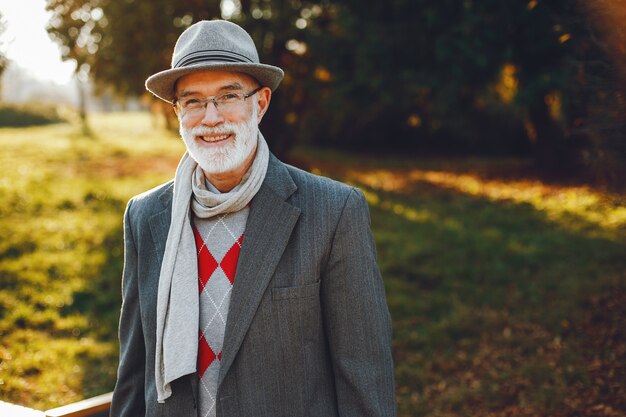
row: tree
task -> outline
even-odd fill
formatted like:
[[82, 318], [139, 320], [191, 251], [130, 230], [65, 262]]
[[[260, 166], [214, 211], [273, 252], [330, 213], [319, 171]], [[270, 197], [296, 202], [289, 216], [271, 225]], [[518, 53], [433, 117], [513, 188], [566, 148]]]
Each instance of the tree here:
[[[222, 17], [220, 1], [189, 0], [178, 2], [163, 0], [144, 2], [130, 0], [121, 2], [108, 0], [48, 0], [47, 7], [53, 14], [48, 30], [62, 46], [64, 58], [77, 60], [78, 68], [88, 69], [90, 75], [100, 89], [113, 88], [120, 96], [144, 94], [144, 81], [150, 75], [169, 67], [173, 47], [180, 33], [195, 21]], [[301, 72], [302, 66], [297, 65], [298, 55], [287, 49], [287, 44], [298, 30], [294, 24], [300, 13], [310, 2], [281, 0], [267, 1], [244, 0], [230, 5], [239, 5], [238, 10], [229, 17], [247, 28], [261, 49], [262, 62], [283, 66], [288, 73], [283, 86], [272, 102], [274, 110], [264, 119], [264, 128], [270, 135], [277, 151], [288, 148], [294, 137], [284, 131], [285, 119], [279, 115], [294, 113], [282, 110], [291, 108], [295, 95], [282, 90], [298, 89], [292, 74]]]
[[[337, 132], [362, 143], [362, 138], [374, 143], [392, 127], [397, 144], [420, 140], [447, 130], [450, 136], [466, 135], [468, 131], [480, 130], [480, 126], [468, 127], [479, 112], [487, 112], [484, 103], [489, 100], [490, 91], [501, 75], [503, 68], [513, 68], [519, 85], [514, 99], [528, 110], [527, 115], [541, 132], [541, 140], [549, 135], [543, 134], [545, 123], [538, 112], [530, 112], [530, 102], [542, 102], [547, 92], [560, 86], [562, 61], [568, 47], [559, 43], [560, 33], [554, 29], [551, 13], [539, 6], [530, 8], [526, 3], [503, 3], [496, 0], [435, 2], [415, 0], [394, 0], [371, 7], [364, 7], [356, 0], [343, 1], [334, 24], [341, 27], [326, 35], [322, 47], [322, 61], [326, 57], [332, 78], [326, 109], [352, 108], [354, 112], [337, 121]], [[377, 120], [380, 126], [372, 129], [372, 120]]]
[[[484, 153], [494, 148], [498, 152], [532, 151], [540, 168], [568, 172], [581, 167], [587, 169], [590, 161], [617, 157], [615, 146], [606, 147], [609, 130], [598, 131], [600, 124], [614, 129], [612, 144], [622, 143], [615, 129], [623, 129], [615, 115], [625, 99], [614, 75], [616, 64], [626, 62], [621, 21], [626, 9], [624, 0], [613, 2], [605, 0], [577, 3], [566, 0], [515, 2], [501, 2], [496, 0], [462, 1], [391, 0], [384, 3], [370, 3], [366, 8], [358, 0], [345, 0], [336, 9], [331, 22], [311, 44], [311, 53], [318, 64], [328, 69], [331, 79], [315, 87], [323, 115], [311, 114], [311, 120], [329, 120], [330, 126], [312, 122], [318, 137], [329, 137], [328, 143], [342, 143], [354, 146], [373, 145], [393, 149], [424, 143], [441, 150], [463, 148]], [[597, 168], [618, 165], [614, 162], [609, 165], [603, 163]], [[580, 130], [582, 121], [588, 128]], [[602, 41], [609, 36], [613, 42]]]
[[626, 175], [626, 121], [623, 116], [626, 112], [626, 33], [623, 28], [623, 23], [626, 18], [626, 0], [600, 0], [584, 1], [580, 0], [579, 4], [586, 18], [581, 24], [581, 34], [577, 47], [569, 60], [572, 71], [575, 75], [567, 93], [571, 122], [568, 134], [577, 142], [579, 150], [577, 162], [582, 171], [592, 179], [599, 182], [624, 187]]
[[[262, 61], [282, 67], [286, 72], [285, 79], [262, 126], [275, 151], [283, 154], [294, 142], [385, 149], [419, 148], [450, 152], [513, 153], [533, 152], [539, 166], [569, 168], [579, 166], [585, 152], [594, 147], [604, 148], [605, 141], [591, 140], [589, 126], [601, 124], [603, 110], [624, 99], [610, 92], [617, 79], [596, 65], [596, 61], [612, 68], [622, 57], [611, 51], [624, 43], [613, 42], [613, 49], [600, 45], [611, 36], [594, 28], [603, 27], [600, 11], [611, 5], [624, 13], [623, 1], [592, 0], [581, 5], [569, 0], [506, 2], [496, 0], [466, 1], [391, 0], [384, 2], [356, 0], [245, 0], [177, 1], [48, 0], [48, 7], [54, 14], [49, 30], [64, 46], [64, 57], [76, 59], [101, 88], [114, 88], [120, 95], [142, 95], [144, 80], [151, 74], [169, 67], [173, 45], [181, 32], [195, 21], [223, 16], [246, 27], [259, 46]], [[590, 80], [600, 77], [602, 86], [590, 93]], [[586, 132], [578, 126], [584, 118]], [[597, 98], [608, 94], [610, 101]]]

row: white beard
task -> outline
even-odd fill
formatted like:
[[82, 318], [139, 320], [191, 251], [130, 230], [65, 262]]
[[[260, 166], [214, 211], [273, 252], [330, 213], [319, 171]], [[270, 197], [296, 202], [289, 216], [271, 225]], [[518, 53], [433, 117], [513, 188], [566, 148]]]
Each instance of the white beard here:
[[[181, 120], [179, 132], [187, 148], [188, 153], [198, 164], [206, 174], [220, 174], [233, 171], [240, 167], [256, 148], [258, 137], [258, 127], [257, 120], [258, 108], [254, 104], [252, 113], [248, 119], [239, 123], [233, 123], [227, 122], [215, 127], [211, 127], [200, 125], [189, 129], [185, 128]], [[216, 134], [233, 134], [235, 139], [230, 139], [223, 145], [212, 147], [203, 146], [196, 137]]]

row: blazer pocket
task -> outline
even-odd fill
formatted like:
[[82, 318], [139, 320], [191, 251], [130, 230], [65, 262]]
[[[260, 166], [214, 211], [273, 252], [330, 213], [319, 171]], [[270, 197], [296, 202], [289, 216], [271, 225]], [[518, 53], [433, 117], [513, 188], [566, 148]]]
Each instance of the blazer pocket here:
[[319, 280], [317, 283], [302, 286], [288, 287], [284, 287], [272, 288], [272, 300], [300, 299], [304, 298], [317, 297], [319, 294], [320, 284]]

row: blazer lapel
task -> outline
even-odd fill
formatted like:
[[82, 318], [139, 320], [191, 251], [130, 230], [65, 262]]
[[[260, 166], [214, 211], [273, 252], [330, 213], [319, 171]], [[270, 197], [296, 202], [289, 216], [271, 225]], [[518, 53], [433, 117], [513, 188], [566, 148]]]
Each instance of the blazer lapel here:
[[222, 362], [218, 382], [219, 387], [231, 365], [244, 338], [267, 286], [284, 251], [301, 210], [285, 201], [297, 188], [283, 164], [271, 155], [265, 180], [252, 202], [234, 282], [224, 339]]

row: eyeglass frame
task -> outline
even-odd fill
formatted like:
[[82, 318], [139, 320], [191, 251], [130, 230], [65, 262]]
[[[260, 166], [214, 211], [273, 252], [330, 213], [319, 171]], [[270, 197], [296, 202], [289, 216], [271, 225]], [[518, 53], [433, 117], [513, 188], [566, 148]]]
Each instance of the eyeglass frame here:
[[[222, 93], [224, 94], [214, 95], [216, 96], [198, 98], [196, 99], [203, 103], [203, 108], [205, 112], [208, 106], [208, 103], [211, 102], [214, 104], [216, 110], [221, 113], [216, 100], [217, 97], [221, 97], [225, 95], [232, 94], [234, 93]], [[252, 96], [264, 88], [264, 86], [260, 86], [255, 89], [243, 95], [243, 101]], [[185, 113], [185, 111], [177, 106], [180, 101], [176, 97], [171, 103], [173, 107], [177, 109], [183, 116]]]

